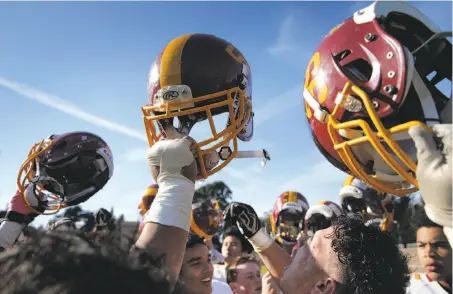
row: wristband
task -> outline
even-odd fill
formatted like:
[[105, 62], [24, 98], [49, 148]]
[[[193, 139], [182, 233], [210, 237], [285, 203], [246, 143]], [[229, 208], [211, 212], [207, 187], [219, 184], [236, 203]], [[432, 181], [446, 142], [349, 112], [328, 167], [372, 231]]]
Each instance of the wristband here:
[[274, 242], [270, 235], [263, 229], [265, 228], [261, 228], [258, 232], [253, 235], [252, 237], [248, 238], [248, 240], [253, 247], [255, 252], [259, 253], [265, 250], [270, 247], [273, 243]]

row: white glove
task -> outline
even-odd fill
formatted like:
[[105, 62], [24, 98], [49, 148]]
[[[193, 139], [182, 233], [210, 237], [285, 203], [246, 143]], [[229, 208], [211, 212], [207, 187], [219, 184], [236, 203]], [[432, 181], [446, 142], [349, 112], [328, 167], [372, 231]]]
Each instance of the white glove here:
[[[451, 147], [452, 135], [452, 124], [440, 124], [433, 127], [433, 135], [421, 127], [417, 126], [409, 129], [409, 134], [414, 141], [417, 149], [417, 154], [418, 164], [416, 172], [420, 190], [423, 199], [425, 203], [425, 210], [428, 217], [434, 222], [440, 225], [448, 227], [452, 227], [452, 151]], [[443, 148], [440, 150], [434, 139], [434, 135], [442, 142]]]
[[147, 157], [149, 166], [156, 166], [160, 167], [160, 172], [157, 177], [157, 182], [159, 189], [155, 199], [150, 209], [146, 214], [144, 218], [144, 223], [153, 222], [168, 226], [172, 226], [180, 228], [188, 232], [190, 227], [190, 218], [192, 206], [192, 202], [195, 189], [195, 183], [190, 179], [183, 175], [183, 168], [190, 166], [194, 167], [193, 173], [196, 174], [196, 166], [193, 155], [190, 149], [191, 142], [187, 139], [164, 140], [160, 141], [153, 145], [148, 152]]

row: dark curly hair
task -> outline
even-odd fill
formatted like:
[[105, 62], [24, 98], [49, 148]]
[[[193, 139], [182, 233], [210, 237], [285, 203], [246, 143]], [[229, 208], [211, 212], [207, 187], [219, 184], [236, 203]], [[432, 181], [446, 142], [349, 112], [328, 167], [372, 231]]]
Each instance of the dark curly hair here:
[[380, 294], [385, 293], [400, 294], [404, 294], [410, 278], [410, 274], [407, 261], [407, 257], [402, 254], [394, 240], [388, 233], [380, 231], [377, 227], [367, 227], [359, 217], [349, 217], [342, 215], [333, 225], [333, 233], [328, 237], [332, 239], [332, 247], [342, 265], [343, 279], [343, 285], [340, 286], [341, 290], [336, 293], [343, 294]]
[[[87, 236], [83, 234], [76, 234], [72, 231], [55, 231], [46, 233], [36, 233], [30, 241], [14, 249], [4, 252], [0, 256], [0, 293], [14, 294], [19, 293], [51, 293], [68, 294], [85, 293], [89, 294], [114, 293], [171, 293], [171, 282], [166, 270], [162, 266], [164, 257], [154, 257], [142, 250], [135, 248], [130, 252], [130, 242], [123, 242], [120, 238], [98, 234]], [[178, 283], [176, 289], [178, 293], [185, 293]]]

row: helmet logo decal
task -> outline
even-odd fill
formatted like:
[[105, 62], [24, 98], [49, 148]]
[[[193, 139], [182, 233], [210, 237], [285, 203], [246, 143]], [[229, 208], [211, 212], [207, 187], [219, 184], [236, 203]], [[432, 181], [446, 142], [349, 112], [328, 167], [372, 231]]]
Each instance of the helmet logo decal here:
[[179, 97], [179, 95], [178, 91], [168, 91], [163, 94], [163, 100], [166, 101], [170, 101], [175, 99]]
[[245, 60], [244, 58], [233, 45], [229, 44], [227, 48], [225, 50], [231, 57], [239, 63], [241, 63], [243, 64]]
[[[320, 104], [324, 103], [327, 98], [328, 92], [328, 87], [326, 81], [325, 81], [323, 72], [319, 72], [319, 67], [321, 62], [320, 57], [320, 53], [316, 52], [312, 57], [309, 62], [306, 72], [305, 77], [304, 87], [315, 99], [317, 95], [317, 99]], [[315, 97], [315, 88], [317, 90], [317, 94]]]

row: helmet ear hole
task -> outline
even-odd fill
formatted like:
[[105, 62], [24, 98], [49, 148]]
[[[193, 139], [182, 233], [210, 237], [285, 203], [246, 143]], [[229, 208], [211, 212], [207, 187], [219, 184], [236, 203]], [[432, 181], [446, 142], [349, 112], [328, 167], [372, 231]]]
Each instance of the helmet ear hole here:
[[363, 83], [365, 83], [369, 81], [371, 77], [373, 70], [373, 68], [369, 62], [361, 58], [358, 58], [344, 65], [345, 73], [345, 74], [351, 78], [351, 80], [357, 80]]

